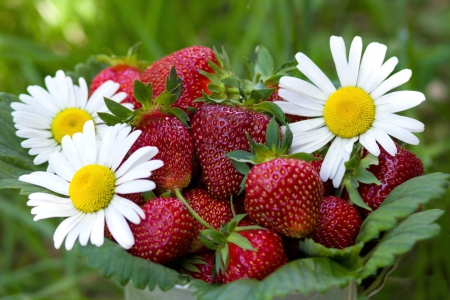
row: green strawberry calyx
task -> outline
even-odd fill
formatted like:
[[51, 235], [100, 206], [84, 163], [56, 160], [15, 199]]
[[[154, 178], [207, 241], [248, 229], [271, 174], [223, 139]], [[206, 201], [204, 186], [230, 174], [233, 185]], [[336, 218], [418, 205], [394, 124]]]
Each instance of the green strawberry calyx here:
[[109, 126], [113, 126], [120, 123], [126, 123], [132, 126], [137, 126], [143, 117], [154, 111], [158, 111], [164, 114], [172, 115], [178, 118], [183, 125], [188, 126], [189, 117], [182, 109], [175, 107], [171, 107], [180, 96], [182, 87], [182, 82], [173, 65], [166, 81], [166, 89], [160, 95], [153, 99], [153, 91], [151, 83], [145, 84], [139, 80], [135, 80], [134, 85], [134, 95], [137, 101], [142, 104], [142, 107], [133, 111], [118, 103], [110, 99], [106, 98], [104, 100], [106, 105], [112, 114], [100, 112], [97, 115]]
[[[223, 48], [220, 54], [215, 47], [214, 52], [218, 64], [208, 60], [208, 62], [213, 72], [209, 73], [202, 70], [198, 70], [199, 73], [208, 78], [210, 82], [207, 87], [210, 92], [202, 91], [202, 97], [195, 99], [194, 102], [200, 102], [233, 106], [240, 106], [251, 107], [254, 111], [271, 114], [276, 117], [279, 122], [285, 124], [285, 116], [281, 109], [275, 104], [267, 100], [276, 89], [273, 87], [267, 87], [261, 79], [261, 72], [253, 72], [251, 76], [257, 81], [255, 82], [245, 79], [244, 80], [237, 77], [231, 65], [227, 53]], [[276, 76], [272, 76], [268, 84], [275, 86], [278, 84], [274, 84]]]
[[134, 67], [143, 70], [151, 63], [145, 61], [139, 60], [142, 50], [142, 44], [143, 43], [139, 42], [129, 48], [126, 56], [118, 56], [113, 53], [111, 49], [104, 49], [105, 54], [94, 55], [94, 57], [98, 62], [104, 63], [108, 66], [112, 66], [123, 65]]
[[248, 216], [245, 214], [235, 214], [232, 203], [230, 203], [234, 217], [227, 223], [222, 224], [219, 230], [216, 229], [209, 224], [203, 219], [191, 208], [178, 189], [175, 189], [175, 194], [180, 201], [187, 207], [191, 215], [201, 224], [206, 228], [200, 232], [198, 238], [208, 248], [216, 252], [215, 259], [215, 274], [217, 274], [226, 270], [229, 262], [229, 255], [228, 244], [232, 243], [243, 249], [257, 252], [257, 249], [254, 248], [247, 238], [238, 233], [240, 231], [262, 229], [266, 229], [257, 225], [238, 226], [241, 220]]

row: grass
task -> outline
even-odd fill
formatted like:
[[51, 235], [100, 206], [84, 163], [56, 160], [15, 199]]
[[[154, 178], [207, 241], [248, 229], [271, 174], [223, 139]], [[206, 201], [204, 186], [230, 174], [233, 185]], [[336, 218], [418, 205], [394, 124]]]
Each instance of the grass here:
[[[299, 51], [306, 53], [330, 76], [336, 76], [328, 45], [330, 35], [341, 35], [349, 42], [354, 35], [360, 35], [365, 45], [375, 40], [388, 46], [387, 56], [397, 56], [400, 62], [396, 70], [408, 68], [413, 70], [413, 78], [401, 88], [425, 92], [428, 101], [406, 113], [426, 123], [426, 131], [418, 135], [421, 141], [420, 145], [408, 147], [423, 160], [427, 172], [439, 171], [450, 173], [449, 107], [450, 51], [450, 5], [446, 0], [383, 1], [373, 0], [350, 1], [324, 0], [306, 0], [188, 1], [176, 0], [168, 1], [68, 0], [64, 1], [50, 0], [5, 0], [0, 3], [0, 91], [16, 94], [25, 93], [27, 85], [34, 84], [42, 85], [45, 75], [54, 75], [57, 69], [69, 70], [93, 54], [100, 54], [108, 47], [117, 54], [124, 55], [128, 48], [140, 40], [143, 44], [142, 59], [152, 61], [181, 48], [196, 44], [219, 48], [224, 46], [237, 73], [243, 74], [242, 57], [252, 57], [256, 46], [262, 44], [266, 46], [279, 64], [292, 60], [295, 53]], [[3, 190], [0, 195], [0, 299], [70, 299], [97, 298], [122, 299], [122, 288], [112, 280], [107, 280], [87, 268], [74, 253], [53, 250], [52, 235], [58, 220], [33, 222], [25, 199], [12, 190]], [[372, 299], [447, 299], [450, 276], [450, 257], [447, 252], [450, 247], [450, 213], [438, 220], [442, 227], [440, 235], [433, 239], [419, 243], [410, 253], [401, 259], [382, 290]], [[437, 199], [431, 206], [449, 210], [450, 194], [444, 199]]]

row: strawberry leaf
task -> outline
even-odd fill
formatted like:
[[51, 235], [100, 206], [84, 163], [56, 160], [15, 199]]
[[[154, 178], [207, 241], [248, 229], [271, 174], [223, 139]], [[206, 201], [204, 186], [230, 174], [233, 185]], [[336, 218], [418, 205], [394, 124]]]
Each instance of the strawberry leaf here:
[[154, 263], [150, 261], [133, 256], [115, 243], [105, 238], [103, 246], [99, 247], [89, 244], [82, 247], [78, 242], [75, 246], [75, 250], [80, 257], [85, 257], [88, 266], [94, 269], [98, 269], [105, 278], [109, 278], [113, 276], [121, 285], [125, 285], [130, 281], [137, 287], [142, 289], [148, 286], [151, 291], [157, 286], [164, 291], [170, 289], [176, 284], [187, 284], [187, 279], [176, 271], [159, 264]]
[[256, 250], [248, 240], [247, 238], [236, 232], [231, 232], [229, 236], [227, 237], [227, 241], [234, 244], [243, 249], [247, 250], [256, 251]]
[[104, 100], [105, 104], [111, 113], [115, 116], [124, 120], [125, 120], [131, 117], [133, 113], [133, 111], [127, 108], [121, 104], [114, 101], [105, 97]]
[[352, 178], [350, 178], [350, 180], [345, 181], [345, 187], [349, 195], [351, 202], [356, 205], [370, 211], [372, 210], [364, 201], [360, 195], [357, 189], [358, 184], [357, 181]]
[[274, 118], [272, 118], [267, 126], [265, 140], [266, 138], [266, 144], [270, 150], [274, 153], [279, 153], [281, 135], [280, 134], [279, 128]]
[[99, 118], [103, 120], [107, 126], [113, 126], [117, 124], [124, 123], [124, 120], [121, 118], [108, 113], [100, 112], [96, 113], [98, 114]]
[[250, 92], [250, 97], [254, 99], [256, 101], [267, 100], [270, 96], [275, 90], [274, 88], [258, 88], [260, 89], [255, 89]]
[[275, 70], [273, 57], [272, 56], [265, 46], [259, 45], [258, 48], [257, 56], [255, 66], [255, 74], [259, 77], [258, 80], [259, 82], [259, 78], [262, 78], [264, 82], [266, 78], [268, 78], [273, 75]]
[[419, 207], [427, 203], [432, 199], [438, 199], [443, 197], [449, 186], [450, 178], [450, 174], [438, 173], [429, 174], [413, 178], [403, 183], [394, 189], [378, 208], [369, 215], [364, 221], [361, 226], [359, 234], [356, 241], [360, 241], [367, 242], [378, 238], [381, 232], [391, 230], [398, 224], [399, 220], [403, 219], [413, 213], [418, 211]]
[[145, 84], [139, 80], [135, 80], [134, 83], [134, 90], [133, 88], [134, 95], [136, 99], [139, 103], [141, 103], [144, 108], [148, 109], [152, 106], [152, 102], [153, 92], [151, 83]]
[[31, 173], [35, 171], [45, 171], [48, 164], [44, 164], [36, 166], [33, 162], [33, 157], [28, 154], [28, 149], [22, 148], [21, 145], [22, 139], [16, 136], [16, 131], [11, 113], [12, 112], [11, 103], [19, 101], [19, 99], [14, 95], [4, 93], [0, 93], [0, 125], [2, 129], [0, 132], [0, 189], [5, 188], [21, 189], [21, 194], [28, 195], [34, 192], [48, 192], [47, 190], [40, 187], [19, 181], [18, 178], [22, 175]]
[[397, 258], [411, 249], [416, 242], [436, 236], [439, 232], [440, 228], [438, 224], [433, 224], [443, 213], [444, 211], [437, 209], [432, 209], [427, 211], [412, 214], [394, 228], [386, 233], [372, 251], [368, 255], [361, 277], [364, 278], [376, 274], [378, 269], [388, 267], [394, 265]]

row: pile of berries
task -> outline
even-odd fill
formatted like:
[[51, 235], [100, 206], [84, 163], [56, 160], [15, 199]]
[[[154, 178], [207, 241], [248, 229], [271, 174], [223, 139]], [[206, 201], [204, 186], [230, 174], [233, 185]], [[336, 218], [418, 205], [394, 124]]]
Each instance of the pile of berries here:
[[[331, 182], [322, 182], [319, 175], [323, 157], [318, 153], [311, 155], [290, 155], [289, 151], [292, 135], [289, 129], [289, 122], [299, 120], [282, 113], [272, 100], [281, 101], [277, 94], [277, 81], [286, 69], [274, 70], [270, 76], [257, 65], [250, 72], [252, 78], [242, 80], [235, 75], [224, 52], [220, 53], [207, 47], [193, 46], [173, 53], [141, 69], [128, 61], [116, 62], [99, 73], [93, 80], [90, 88], [92, 93], [105, 80], [115, 80], [129, 96], [123, 101], [135, 104], [135, 111], [119, 108], [109, 103], [112, 115], [101, 115], [107, 124], [125, 122], [142, 132], [129, 154], [145, 146], [155, 146], [160, 150], [155, 159], [163, 160], [164, 166], [154, 172], [150, 178], [157, 184], [152, 196], [140, 194], [123, 195], [141, 206], [147, 217], [138, 225], [130, 224], [135, 240], [134, 246], [128, 251], [133, 255], [174, 268], [195, 278], [211, 282], [226, 283], [241, 278], [262, 279], [287, 262], [302, 257], [297, 245], [303, 238], [309, 238], [326, 247], [340, 249], [353, 245], [363, 220], [371, 211], [352, 204], [345, 189], [336, 191]], [[371, 165], [368, 169], [381, 184], [359, 184], [358, 191], [367, 206], [375, 210], [395, 187], [409, 179], [424, 174], [422, 162], [411, 152], [397, 145], [397, 155], [392, 157], [381, 148], [377, 165]], [[368, 153], [362, 149], [357, 154], [362, 160]]]

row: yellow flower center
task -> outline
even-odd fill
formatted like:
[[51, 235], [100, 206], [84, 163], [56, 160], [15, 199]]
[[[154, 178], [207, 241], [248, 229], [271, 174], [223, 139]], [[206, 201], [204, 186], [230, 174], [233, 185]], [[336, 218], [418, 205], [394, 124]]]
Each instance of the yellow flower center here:
[[74, 133], [81, 132], [86, 121], [92, 120], [91, 115], [84, 110], [77, 108], [69, 108], [64, 110], [57, 114], [52, 123], [51, 128], [54, 138], [58, 143], [61, 143], [62, 139], [65, 135], [70, 135], [71, 137]]
[[115, 174], [108, 168], [101, 165], [87, 165], [78, 170], [73, 177], [69, 187], [69, 195], [74, 205], [74, 207], [80, 211], [87, 213], [93, 213], [105, 208], [108, 206], [114, 195], [115, 191]]
[[363, 90], [357, 87], [345, 87], [339, 89], [329, 97], [324, 107], [324, 115], [325, 123], [331, 132], [337, 136], [344, 138], [352, 138], [364, 133], [370, 128], [375, 118], [375, 105], [370, 95]]

